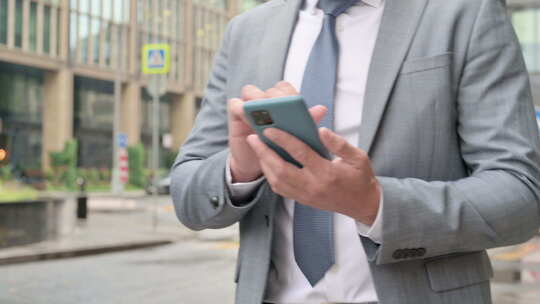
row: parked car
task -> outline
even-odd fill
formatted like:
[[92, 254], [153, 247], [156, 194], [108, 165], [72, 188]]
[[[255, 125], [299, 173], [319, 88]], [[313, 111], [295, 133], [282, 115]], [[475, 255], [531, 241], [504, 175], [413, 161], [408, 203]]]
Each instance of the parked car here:
[[[170, 194], [170, 190], [171, 180], [170, 176], [165, 177], [159, 180], [158, 181], [156, 185], [157, 194], [162, 195], [166, 195]], [[150, 180], [145, 188], [146, 193], [150, 195], [153, 194], [154, 188], [154, 184], [153, 186], [152, 180]]]

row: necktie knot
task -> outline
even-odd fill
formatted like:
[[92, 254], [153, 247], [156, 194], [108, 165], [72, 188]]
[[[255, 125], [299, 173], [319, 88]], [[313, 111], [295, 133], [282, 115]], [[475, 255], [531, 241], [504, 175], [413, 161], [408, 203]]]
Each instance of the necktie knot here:
[[360, 0], [319, 0], [318, 6], [326, 15], [330, 15], [336, 17], [337, 17], [346, 11]]

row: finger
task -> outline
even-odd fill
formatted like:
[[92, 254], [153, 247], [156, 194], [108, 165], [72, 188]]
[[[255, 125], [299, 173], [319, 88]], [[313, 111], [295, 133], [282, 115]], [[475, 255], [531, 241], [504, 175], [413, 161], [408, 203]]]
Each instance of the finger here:
[[284, 81], [279, 81], [274, 87], [285, 93], [288, 96], [295, 95], [299, 95], [298, 91], [296, 89], [291, 83]]
[[275, 88], [270, 88], [265, 92], [267, 97], [267, 98], [271, 98], [282, 97], [288, 96], [287, 94], [279, 89]]
[[301, 164], [305, 167], [309, 169], [318, 169], [322, 167], [323, 162], [327, 161], [322, 157], [310, 147], [299, 139], [292, 135], [288, 133], [278, 129], [274, 128], [268, 128], [264, 130], [264, 135], [273, 142], [285, 150], [292, 157]]
[[278, 175], [275, 171], [276, 167], [269, 164], [265, 162], [261, 161], [260, 166], [263, 173], [273, 192], [287, 198], [291, 199], [296, 200], [303, 196], [303, 188], [297, 181], [300, 179], [289, 177], [284, 177], [282, 175]]
[[326, 107], [325, 106], [317, 105], [318, 106], [311, 107], [309, 110], [310, 113], [313, 119], [317, 125], [320, 123], [328, 111]]
[[244, 109], [243, 107], [245, 102], [242, 100], [238, 98], [234, 98], [229, 100], [229, 111], [230, 119], [233, 121], [242, 121], [247, 124], [248, 124], [247, 118], [245, 116]]
[[242, 88], [242, 99], [245, 101], [251, 100], [262, 99], [267, 98], [266, 93], [257, 87], [253, 85], [247, 85]]
[[367, 154], [362, 150], [349, 144], [346, 140], [333, 132], [326, 128], [320, 128], [319, 133], [321, 140], [329, 152], [339, 157], [344, 161], [352, 165], [356, 165], [361, 164], [367, 159]]
[[254, 134], [247, 137], [247, 142], [255, 153], [260, 161], [261, 167], [265, 167], [270, 176], [266, 176], [270, 178], [275, 177], [279, 180], [290, 180], [290, 183], [295, 184], [301, 180], [300, 176], [301, 172], [297, 167], [284, 160], [274, 151], [265, 144], [257, 135]]
[[244, 115], [243, 105], [244, 103], [241, 99], [237, 98], [233, 98], [228, 101], [229, 114], [234, 118], [239, 118], [239, 117]]
[[282, 166], [292, 165], [283, 160], [277, 153], [270, 148], [260, 139], [258, 135], [252, 134], [247, 137], [247, 141], [250, 146], [256, 154], [260, 161], [270, 165], [278, 166]]
[[[284, 160], [271, 149], [256, 135], [250, 135], [247, 140], [253, 150], [257, 155], [259, 159], [261, 168], [271, 187], [274, 192], [284, 197], [299, 201], [308, 201], [305, 199], [306, 195], [305, 186], [313, 182], [313, 176]], [[268, 156], [272, 155], [272, 157], [265, 157], [266, 154]]]

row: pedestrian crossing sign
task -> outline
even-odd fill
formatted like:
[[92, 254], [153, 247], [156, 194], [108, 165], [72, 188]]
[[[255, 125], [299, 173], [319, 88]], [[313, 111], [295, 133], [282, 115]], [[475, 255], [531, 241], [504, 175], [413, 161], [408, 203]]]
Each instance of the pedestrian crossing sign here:
[[170, 69], [170, 46], [167, 44], [147, 44], [143, 46], [142, 55], [142, 68], [144, 74], [167, 74]]

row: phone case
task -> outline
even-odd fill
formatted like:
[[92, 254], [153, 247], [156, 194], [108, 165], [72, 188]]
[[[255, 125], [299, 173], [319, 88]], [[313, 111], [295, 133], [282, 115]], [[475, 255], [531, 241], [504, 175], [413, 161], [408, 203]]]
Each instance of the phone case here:
[[[329, 154], [320, 140], [317, 126], [313, 120], [301, 95], [275, 98], [249, 101], [244, 104], [244, 111], [252, 128], [254, 129], [261, 139], [264, 142], [284, 159], [299, 167], [303, 166], [291, 157], [285, 150], [275, 144], [263, 135], [263, 131], [267, 128], [277, 128], [295, 136], [301, 140], [323, 157], [329, 159]], [[268, 111], [274, 123], [267, 125], [257, 125], [251, 113], [255, 111]]]

